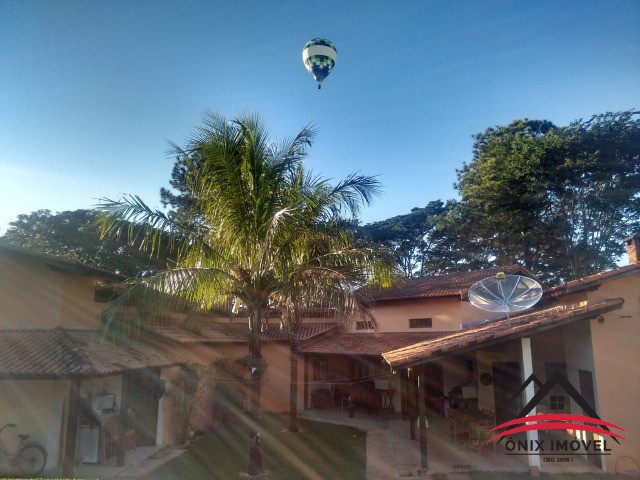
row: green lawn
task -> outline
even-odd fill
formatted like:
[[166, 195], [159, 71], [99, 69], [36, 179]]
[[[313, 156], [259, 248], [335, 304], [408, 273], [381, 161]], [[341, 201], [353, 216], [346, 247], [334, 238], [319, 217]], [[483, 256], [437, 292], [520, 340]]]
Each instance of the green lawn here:
[[[287, 431], [288, 420], [287, 416], [265, 415], [263, 419], [262, 439], [262, 454], [265, 469], [271, 479], [364, 479], [366, 463], [366, 433], [349, 427], [301, 420], [299, 424], [301, 431], [294, 434]], [[241, 428], [228, 425], [218, 431], [212, 433], [193, 443], [189, 451], [153, 472], [146, 480], [174, 480], [180, 478], [187, 478], [191, 480], [234, 479], [240, 478], [240, 472], [246, 469], [248, 462], [249, 441], [248, 434]]]

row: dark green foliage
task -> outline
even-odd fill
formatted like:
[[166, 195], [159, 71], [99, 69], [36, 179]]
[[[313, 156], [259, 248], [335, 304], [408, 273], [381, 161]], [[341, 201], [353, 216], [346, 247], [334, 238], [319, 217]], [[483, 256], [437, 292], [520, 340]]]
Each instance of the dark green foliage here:
[[100, 238], [92, 224], [100, 216], [95, 210], [81, 210], [67, 211], [53, 214], [48, 210], [41, 210], [18, 216], [1, 239], [8, 244], [25, 248], [73, 260], [92, 267], [127, 276], [133, 277], [145, 275], [163, 267], [164, 262], [141, 251], [139, 243], [129, 242], [124, 238]]
[[453, 208], [456, 202], [450, 201], [446, 203], [436, 200], [428, 203], [424, 208], [413, 208], [409, 214], [400, 215], [384, 220], [365, 225], [360, 230], [361, 235], [374, 241], [382, 244], [392, 250], [397, 263], [406, 277], [430, 275], [435, 275], [454, 268], [458, 256], [451, 248], [450, 238], [441, 226], [443, 216]]
[[458, 189], [462, 198], [449, 224], [453, 233], [482, 249], [488, 250], [498, 264], [520, 262], [545, 279], [557, 281], [576, 278], [615, 266], [616, 258], [623, 253], [622, 238], [637, 230], [640, 224], [640, 122], [637, 111], [595, 115], [588, 121], [578, 120], [565, 127], [554, 127], [550, 122], [525, 120], [516, 121], [505, 127], [492, 128], [475, 137], [474, 160], [458, 171]]

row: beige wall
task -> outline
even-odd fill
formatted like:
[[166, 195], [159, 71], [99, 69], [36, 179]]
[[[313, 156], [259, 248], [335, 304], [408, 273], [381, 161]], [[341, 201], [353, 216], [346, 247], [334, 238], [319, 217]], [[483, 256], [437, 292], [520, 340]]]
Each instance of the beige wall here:
[[9, 423], [18, 424], [16, 429], [6, 429], [2, 434], [2, 438], [10, 452], [14, 452], [19, 440], [17, 434], [31, 434], [31, 439], [41, 442], [48, 451], [47, 469], [54, 467], [59, 463], [64, 403], [64, 399], [69, 393], [70, 385], [68, 381], [56, 380], [0, 380], [0, 426]]
[[76, 328], [98, 328], [100, 323], [100, 312], [106, 305], [94, 302], [94, 295], [96, 280], [90, 277], [78, 276], [57, 272], [50, 269], [43, 263], [22, 257], [18, 257], [0, 252], [0, 328], [53, 328], [57, 327]]
[[[455, 299], [450, 299], [434, 299], [426, 301], [398, 302], [386, 302], [377, 304], [374, 308], [373, 313], [378, 325], [379, 331], [384, 332], [415, 331], [446, 330], [454, 330], [459, 328], [460, 308], [460, 302]], [[412, 318], [432, 318], [432, 328], [428, 329], [409, 329], [409, 320]], [[350, 331], [355, 331], [354, 325]]]
[[597, 392], [598, 412], [602, 419], [624, 427], [628, 431], [622, 435], [628, 438], [619, 445], [613, 443], [611, 456], [605, 457], [607, 470], [611, 472], [615, 472], [615, 465], [619, 458], [626, 455], [631, 457], [640, 464], [640, 415], [638, 410], [640, 403], [640, 273], [608, 282], [601, 286], [599, 290], [589, 293], [590, 304], [604, 299], [621, 297], [626, 299], [622, 309], [613, 311], [604, 315], [604, 324], [594, 319], [590, 321], [590, 326], [595, 372], [594, 384]]
[[[461, 324], [473, 323], [493, 316], [475, 307], [466, 301], [462, 301], [456, 297], [446, 297], [444, 298], [435, 298], [417, 301], [403, 301], [381, 302], [376, 305], [372, 312], [377, 322], [379, 331], [384, 332], [423, 331], [438, 331], [459, 330]], [[408, 326], [411, 318], [432, 318], [432, 328], [412, 329]], [[356, 331], [355, 325], [350, 325], [349, 331], [359, 333], [363, 331]]]
[[[289, 376], [290, 372], [289, 345], [284, 342], [262, 342], [262, 354], [268, 366], [263, 378], [261, 394], [261, 404], [264, 411], [275, 412], [289, 412]], [[191, 363], [208, 366], [216, 359], [223, 358], [238, 358], [248, 355], [248, 345], [244, 343], [192, 344], [180, 344], [154, 339], [146, 339], [155, 347], [172, 353]], [[202, 389], [197, 402], [198, 411], [194, 412], [192, 425], [193, 429], [203, 429], [209, 427], [211, 420], [210, 416], [212, 399], [206, 389]], [[298, 361], [298, 403], [301, 410], [304, 405], [304, 366], [302, 354]], [[169, 428], [170, 424], [171, 406], [167, 404], [164, 409], [165, 413], [164, 428]], [[178, 374], [169, 369], [167, 375], [168, 381], [167, 389], [171, 387], [172, 377]], [[172, 444], [171, 437], [165, 429], [166, 444]]]

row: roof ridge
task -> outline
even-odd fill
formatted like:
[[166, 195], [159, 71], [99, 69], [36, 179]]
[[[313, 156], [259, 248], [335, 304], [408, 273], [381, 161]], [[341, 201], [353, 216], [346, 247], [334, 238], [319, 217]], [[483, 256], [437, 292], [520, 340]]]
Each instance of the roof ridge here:
[[598, 284], [605, 280], [618, 278], [618, 275], [622, 276], [633, 273], [635, 269], [640, 269], [640, 262], [630, 263], [630, 264], [617, 267], [612, 269], [606, 270], [565, 282], [549, 288], [545, 290], [545, 294], [551, 296], [555, 296], [573, 292]]

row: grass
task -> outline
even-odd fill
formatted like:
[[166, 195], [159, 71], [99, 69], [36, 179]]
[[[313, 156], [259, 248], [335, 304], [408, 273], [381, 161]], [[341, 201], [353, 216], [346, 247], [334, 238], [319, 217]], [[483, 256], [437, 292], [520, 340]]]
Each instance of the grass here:
[[[302, 420], [299, 421], [300, 433], [288, 433], [288, 417], [281, 415], [264, 415], [262, 423], [262, 455], [264, 468], [270, 479], [364, 479], [366, 466], [366, 433], [350, 427]], [[245, 428], [238, 425], [228, 425], [219, 430], [208, 434], [203, 438], [193, 443], [189, 451], [153, 472], [144, 480], [173, 480], [177, 478], [187, 478], [191, 480], [232, 479], [240, 478], [240, 473], [246, 469], [248, 463], [249, 435]]]

